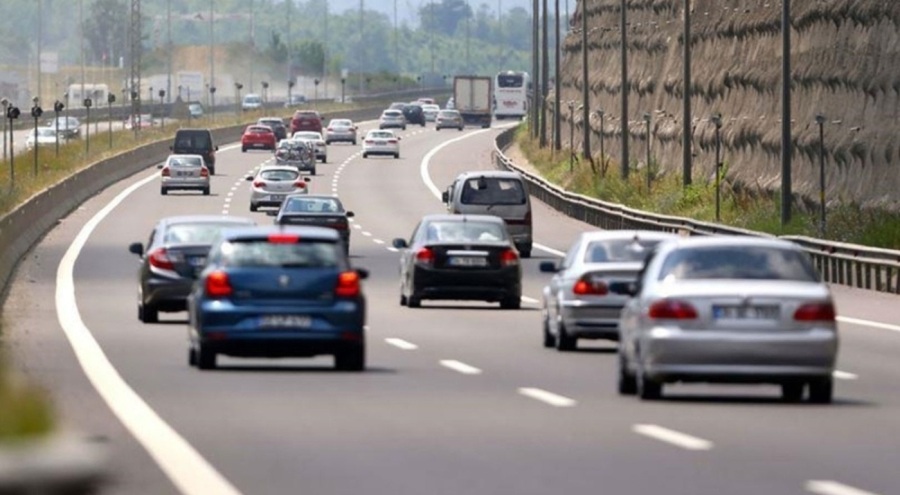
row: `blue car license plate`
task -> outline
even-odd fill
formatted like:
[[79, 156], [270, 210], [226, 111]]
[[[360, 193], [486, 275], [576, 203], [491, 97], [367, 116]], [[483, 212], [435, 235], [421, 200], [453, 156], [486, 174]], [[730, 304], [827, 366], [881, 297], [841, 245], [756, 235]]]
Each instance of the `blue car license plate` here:
[[259, 326], [265, 328], [309, 328], [312, 324], [312, 318], [307, 315], [265, 315], [259, 318]]

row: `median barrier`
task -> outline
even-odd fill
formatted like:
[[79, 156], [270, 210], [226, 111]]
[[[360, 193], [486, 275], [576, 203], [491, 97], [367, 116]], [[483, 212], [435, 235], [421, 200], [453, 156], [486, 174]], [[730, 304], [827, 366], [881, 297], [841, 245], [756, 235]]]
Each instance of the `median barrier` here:
[[[639, 229], [671, 232], [692, 235], [714, 235], [718, 234], [774, 237], [770, 234], [685, 218], [649, 213], [567, 191], [519, 167], [503, 153], [513, 143], [517, 128], [513, 127], [502, 132], [497, 136], [493, 153], [494, 164], [497, 168], [519, 172], [525, 179], [530, 194], [563, 214], [603, 229]], [[900, 294], [900, 251], [830, 241], [802, 236], [780, 236], [797, 244], [809, 254], [813, 262], [826, 282], [858, 288], [896, 294]]]

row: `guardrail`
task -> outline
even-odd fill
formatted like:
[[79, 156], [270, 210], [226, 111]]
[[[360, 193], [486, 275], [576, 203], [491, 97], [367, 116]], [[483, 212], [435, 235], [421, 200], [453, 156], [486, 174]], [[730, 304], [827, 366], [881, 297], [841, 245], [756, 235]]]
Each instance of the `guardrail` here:
[[[650, 213], [603, 201], [567, 191], [517, 166], [502, 153], [513, 143], [517, 127], [504, 130], [496, 139], [493, 155], [495, 166], [501, 169], [516, 171], [524, 176], [531, 195], [566, 215], [603, 229], [636, 229], [662, 231], [692, 235], [736, 235], [774, 237], [770, 234], [685, 218]], [[835, 284], [876, 291], [900, 294], [900, 251], [890, 250], [852, 244], [834, 242], [802, 236], [780, 236], [801, 246], [809, 255], [825, 281]]]

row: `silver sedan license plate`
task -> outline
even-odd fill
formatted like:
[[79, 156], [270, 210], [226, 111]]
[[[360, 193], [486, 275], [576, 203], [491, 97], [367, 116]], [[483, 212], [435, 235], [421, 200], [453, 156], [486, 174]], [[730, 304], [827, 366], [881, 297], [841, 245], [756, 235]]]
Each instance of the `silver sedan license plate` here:
[[312, 318], [307, 315], [266, 315], [261, 317], [259, 323], [261, 327], [270, 328], [309, 328], [312, 324]]
[[759, 320], [771, 320], [779, 318], [779, 310], [778, 306], [767, 305], [763, 306], [713, 306], [713, 316], [718, 319], [736, 319]]

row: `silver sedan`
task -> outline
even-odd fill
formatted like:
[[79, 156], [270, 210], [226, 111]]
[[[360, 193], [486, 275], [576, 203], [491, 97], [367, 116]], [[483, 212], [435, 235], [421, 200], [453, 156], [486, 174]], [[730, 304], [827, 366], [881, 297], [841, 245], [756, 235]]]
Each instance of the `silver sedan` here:
[[834, 371], [838, 348], [834, 303], [828, 287], [823, 283], [807, 255], [791, 242], [774, 239], [723, 236], [679, 239], [662, 244], [651, 257], [637, 282], [614, 287], [615, 291], [633, 295], [623, 310], [620, 323], [621, 339], [619, 350], [619, 392], [625, 394], [638, 393], [643, 400], [660, 398], [664, 383], [677, 382], [773, 383], [781, 386], [782, 398], [787, 401], [801, 401], [807, 386], [811, 403], [828, 403], [832, 401]]
[[296, 167], [290, 166], [269, 166], [259, 169], [256, 175], [246, 175], [245, 180], [251, 182], [250, 195], [250, 211], [254, 212], [263, 207], [270, 207], [279, 208], [286, 197], [293, 194], [308, 194], [309, 190], [307, 186], [308, 177], [302, 177]]
[[543, 340], [545, 347], [556, 347], [561, 352], [576, 349], [578, 339], [601, 339], [619, 341], [619, 316], [628, 296], [613, 293], [608, 289], [613, 283], [635, 281], [646, 254], [661, 241], [677, 238], [674, 234], [649, 231], [593, 231], [583, 233], [576, 239], [562, 263], [544, 262], [540, 265], [541, 271], [555, 274], [542, 292]]
[[199, 155], [177, 154], [168, 157], [166, 162], [157, 167], [161, 169], [160, 176], [160, 193], [165, 196], [171, 190], [200, 190], [205, 195], [210, 195], [210, 185], [209, 170], [204, 164], [203, 157]]

